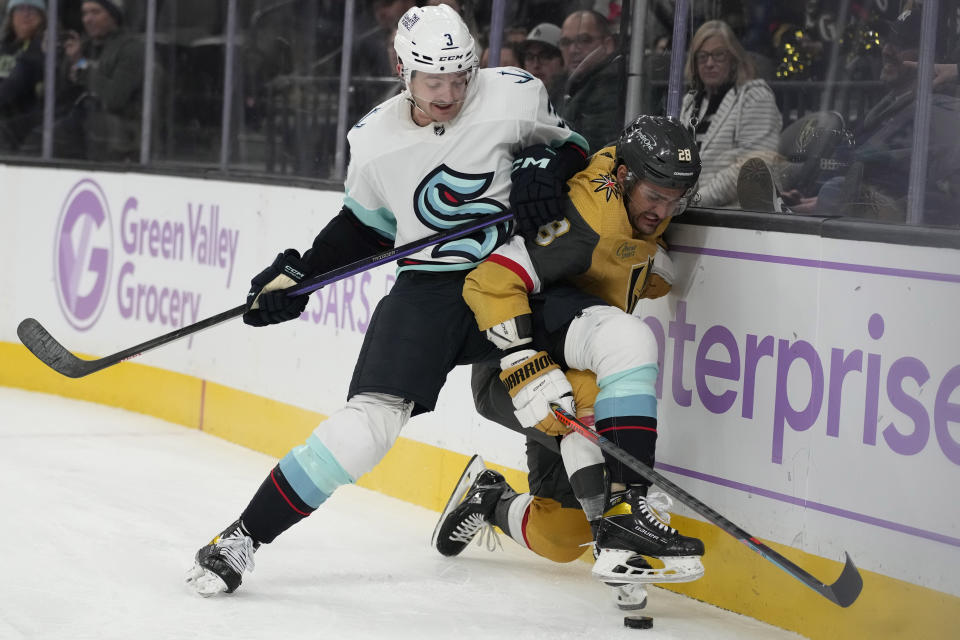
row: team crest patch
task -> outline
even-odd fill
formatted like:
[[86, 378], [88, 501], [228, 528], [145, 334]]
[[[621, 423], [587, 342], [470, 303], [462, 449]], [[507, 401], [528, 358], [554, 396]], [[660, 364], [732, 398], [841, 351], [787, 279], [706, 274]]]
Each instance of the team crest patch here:
[[620, 198], [620, 186], [610, 174], [601, 173], [599, 177], [591, 180], [591, 183], [597, 183], [599, 186], [594, 189], [594, 192], [598, 192], [605, 191], [606, 202], [610, 202], [611, 197]]
[[641, 298], [646, 285], [649, 268], [652, 264], [652, 259], [649, 257], [645, 263], [638, 264], [633, 266], [630, 272], [625, 309], [628, 313], [632, 313], [634, 308]]

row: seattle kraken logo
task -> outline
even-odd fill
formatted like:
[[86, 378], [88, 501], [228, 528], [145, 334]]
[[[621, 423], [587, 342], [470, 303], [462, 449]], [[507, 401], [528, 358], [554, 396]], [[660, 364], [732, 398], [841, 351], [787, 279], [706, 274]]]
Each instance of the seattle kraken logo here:
[[[507, 208], [495, 199], [478, 197], [488, 190], [493, 180], [493, 172], [478, 174], [461, 173], [442, 164], [427, 175], [414, 192], [414, 212], [423, 224], [432, 229], [442, 231], [479, 220], [485, 216], [498, 215], [506, 212]], [[459, 256], [472, 261], [480, 261], [488, 255], [508, 237], [509, 222], [489, 227], [472, 234], [437, 245], [432, 252], [433, 257]]]

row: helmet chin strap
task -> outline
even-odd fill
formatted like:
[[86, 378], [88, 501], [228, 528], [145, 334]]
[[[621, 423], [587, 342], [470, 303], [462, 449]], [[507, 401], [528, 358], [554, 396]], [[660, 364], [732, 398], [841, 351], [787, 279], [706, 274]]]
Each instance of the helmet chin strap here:
[[[432, 122], [441, 125], [444, 123], [439, 123], [433, 116], [421, 107], [417, 97], [410, 90], [408, 85], [407, 89], [410, 96], [406, 98], [411, 104], [413, 109], [417, 110]], [[462, 104], [466, 101], [466, 97], [463, 98], [465, 99], [452, 101], [448, 103], [443, 103], [448, 106], [458, 104]]]
[[[436, 136], [443, 136], [446, 131], [446, 125], [449, 122], [442, 122], [436, 119], [422, 107], [420, 105], [416, 97], [411, 92], [407, 98], [411, 105], [411, 118], [416, 125], [424, 127], [432, 124], [433, 132]], [[427, 122], [422, 125], [416, 120], [416, 112], [413, 110], [417, 110], [427, 118]], [[450, 105], [463, 104], [466, 100], [459, 100], [444, 104]]]
[[406, 99], [411, 105], [411, 116], [416, 124], [416, 119], [412, 110], [415, 109], [425, 116], [433, 122], [435, 122], [430, 114], [423, 109], [412, 94]]

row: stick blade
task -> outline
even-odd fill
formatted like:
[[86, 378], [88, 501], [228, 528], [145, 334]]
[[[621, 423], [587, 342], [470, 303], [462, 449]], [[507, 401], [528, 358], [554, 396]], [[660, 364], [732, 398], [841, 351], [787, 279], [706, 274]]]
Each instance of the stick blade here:
[[834, 602], [841, 607], [849, 607], [858, 597], [862, 591], [863, 583], [862, 577], [848, 553], [845, 552], [846, 562], [843, 570], [840, 576], [833, 584], [826, 587], [827, 593], [822, 592], [826, 597]]
[[76, 357], [53, 337], [38, 321], [32, 318], [27, 318], [18, 325], [17, 334], [22, 343], [42, 362], [62, 375], [73, 378], [79, 378], [92, 372], [89, 362]]

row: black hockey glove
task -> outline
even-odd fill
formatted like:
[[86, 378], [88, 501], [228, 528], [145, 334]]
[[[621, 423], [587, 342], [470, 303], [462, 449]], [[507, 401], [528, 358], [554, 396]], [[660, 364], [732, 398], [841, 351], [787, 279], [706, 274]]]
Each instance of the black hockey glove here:
[[585, 158], [576, 149], [565, 147], [558, 150], [544, 143], [525, 148], [515, 158], [511, 175], [512, 185], [509, 200], [520, 234], [529, 239], [535, 238], [541, 226], [564, 218], [564, 205], [568, 188], [566, 181], [585, 165]]
[[250, 326], [263, 326], [279, 323], [299, 317], [306, 307], [309, 299], [309, 293], [292, 297], [286, 295], [285, 289], [293, 286], [306, 278], [307, 270], [298, 251], [294, 249], [289, 249], [278, 255], [272, 264], [253, 278], [247, 298], [248, 309], [243, 316], [243, 321]]

